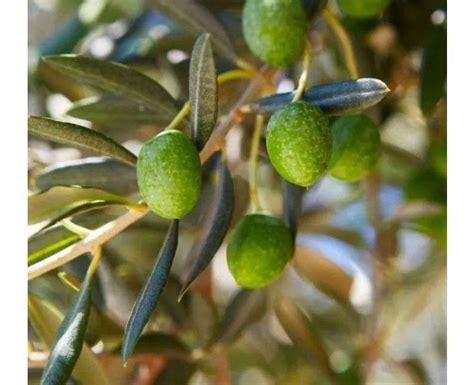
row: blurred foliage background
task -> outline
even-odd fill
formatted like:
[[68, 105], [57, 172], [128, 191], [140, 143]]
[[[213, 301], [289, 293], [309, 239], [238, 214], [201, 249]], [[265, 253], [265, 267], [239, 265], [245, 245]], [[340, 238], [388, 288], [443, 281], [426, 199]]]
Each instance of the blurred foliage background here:
[[[123, 330], [132, 305], [158, 253], [167, 228], [167, 223], [151, 213], [105, 244], [103, 259], [94, 282], [93, 307], [76, 379], [85, 384], [226, 384], [251, 385], [308, 384], [446, 384], [446, 37], [446, 0], [393, 0], [381, 15], [368, 19], [345, 18], [332, 0], [328, 4], [349, 34], [361, 76], [381, 78], [392, 91], [380, 104], [364, 112], [378, 124], [384, 148], [376, 170], [361, 183], [344, 183], [327, 176], [303, 194], [295, 257], [282, 278], [268, 288], [250, 291], [238, 289], [227, 269], [224, 243], [212, 263], [180, 303], [176, 302], [179, 280], [187, 264], [186, 256], [199, 229], [209, 198], [205, 193], [198, 207], [182, 221], [180, 241], [172, 273], [163, 298], [126, 369], [122, 365], [119, 352]], [[127, 100], [104, 94], [89, 86], [70, 79], [39, 63], [42, 55], [73, 53], [124, 63], [158, 81], [179, 101], [187, 101], [189, 58], [195, 36], [173, 20], [166, 18], [150, 0], [29, 0], [29, 113], [82, 124], [107, 134], [136, 154], [143, 142], [167, 126], [162, 117]], [[135, 169], [119, 162], [30, 137], [29, 144], [29, 188], [32, 193], [58, 185], [77, 185], [101, 188], [125, 197], [137, 197]], [[57, 270], [29, 282], [29, 384], [38, 384], [52, 338], [76, 291], [70, 287], [83, 279], [89, 257], [83, 256]], [[308, 85], [312, 86], [349, 78], [339, 42], [323, 17], [312, 17], [309, 36], [314, 51]], [[228, 133], [226, 140], [229, 165], [234, 179], [236, 202], [233, 223], [249, 209], [248, 160], [253, 118], [245, 118]], [[257, 66], [261, 65], [248, 51], [242, 38], [240, 17], [242, 0], [208, 0], [200, 1], [222, 21], [240, 55]], [[59, 224], [29, 237], [29, 265], [79, 240], [78, 236]], [[258, 179], [263, 206], [276, 215], [282, 215], [281, 180], [270, 165], [262, 145]], [[75, 217], [76, 222], [93, 230], [124, 211], [115, 206], [88, 211]], [[247, 87], [247, 80], [238, 80], [219, 87], [219, 116], [224, 116]], [[294, 89], [301, 68], [297, 65], [279, 72], [276, 90], [284, 92]], [[227, 60], [217, 57], [218, 74], [233, 67]]]

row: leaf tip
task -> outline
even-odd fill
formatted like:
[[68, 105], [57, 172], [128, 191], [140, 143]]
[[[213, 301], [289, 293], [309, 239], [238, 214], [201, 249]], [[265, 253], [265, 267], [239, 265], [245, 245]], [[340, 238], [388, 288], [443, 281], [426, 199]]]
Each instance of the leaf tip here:
[[180, 291], [177, 298], [177, 302], [180, 303], [182, 299], [188, 290], [189, 286], [189, 285], [186, 284], [185, 286], [184, 284]]

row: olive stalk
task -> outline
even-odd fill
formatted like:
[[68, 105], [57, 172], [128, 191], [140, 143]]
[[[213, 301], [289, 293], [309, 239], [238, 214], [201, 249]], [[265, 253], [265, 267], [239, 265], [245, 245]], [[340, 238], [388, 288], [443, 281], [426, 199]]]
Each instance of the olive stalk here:
[[255, 75], [259, 72], [252, 64], [241, 58], [238, 58], [237, 62], [236, 60], [236, 65], [241, 69], [249, 73], [253, 76]]
[[97, 269], [102, 256], [103, 255], [102, 250], [102, 246], [100, 245], [96, 247], [95, 248], [93, 252], [93, 257], [87, 271], [85, 279], [91, 279]]
[[298, 101], [303, 95], [304, 91], [307, 86], [308, 76], [311, 63], [312, 55], [312, 48], [307, 39], [305, 45], [303, 56], [303, 69], [299, 79], [297, 88], [293, 97], [292, 102]]
[[86, 237], [93, 231], [82, 226], [78, 225], [74, 223], [70, 220], [69, 219], [65, 219], [61, 221], [61, 224], [68, 230], [78, 235], [82, 238]]
[[240, 69], [233, 69], [235, 70], [230, 70], [222, 73], [218, 75], [217, 80], [218, 84], [220, 85], [225, 83], [225, 82], [237, 79], [251, 79], [254, 75], [253, 73], [246, 70]]
[[327, 7], [323, 10], [322, 15], [328, 25], [334, 33], [339, 41], [342, 48], [342, 51], [346, 65], [350, 74], [351, 78], [355, 79], [359, 77], [355, 56], [352, 44], [349, 35], [333, 12]]
[[165, 130], [169, 130], [176, 129], [184, 119], [188, 116], [191, 111], [191, 104], [189, 100], [188, 99], [183, 105], [181, 109], [178, 113], [168, 125], [165, 129]]
[[372, 373], [373, 367], [379, 356], [381, 344], [380, 315], [383, 299], [383, 289], [384, 261], [388, 257], [384, 254], [384, 250], [380, 245], [383, 236], [382, 225], [382, 219], [380, 209], [380, 180], [377, 172], [373, 172], [366, 177], [366, 190], [367, 201], [366, 210], [368, 220], [375, 232], [375, 243], [371, 253], [372, 281], [372, 307], [367, 322], [367, 331], [366, 329], [367, 344], [365, 348], [365, 366], [363, 375], [364, 383], [367, 383]]
[[273, 76], [275, 74], [275, 70], [264, 67], [259, 70], [258, 76], [253, 77], [239, 99], [235, 103], [230, 111], [219, 125], [215, 128], [208, 141], [200, 153], [201, 163], [203, 163], [216, 151], [223, 148], [225, 143], [225, 137], [230, 129], [243, 120], [244, 114], [248, 112], [243, 107], [252, 100], [261, 95], [262, 88], [268, 81], [267, 77]]
[[103, 244], [146, 215], [149, 211], [149, 208], [138, 210], [131, 210], [121, 216], [91, 232], [91, 233], [80, 241], [72, 245], [33, 265], [28, 268], [28, 280], [36, 278], [56, 268], [61, 266], [86, 253], [94, 251], [98, 246]]
[[253, 131], [250, 151], [249, 166], [249, 176], [250, 198], [256, 212], [260, 209], [260, 203], [258, 193], [257, 181], [258, 161], [258, 156], [260, 140], [261, 135], [264, 121], [263, 115], [257, 115], [255, 121], [254, 131]]

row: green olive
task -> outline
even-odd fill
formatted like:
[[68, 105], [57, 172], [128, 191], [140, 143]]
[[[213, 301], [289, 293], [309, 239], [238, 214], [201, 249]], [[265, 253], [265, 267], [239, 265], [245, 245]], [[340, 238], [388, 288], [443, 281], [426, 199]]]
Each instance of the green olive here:
[[227, 247], [227, 262], [230, 270], [235, 280], [240, 286], [248, 288], [256, 288], [268, 285], [279, 277], [293, 253], [293, 243], [291, 234], [289, 230], [281, 220], [272, 216], [260, 213], [244, 216], [237, 224], [231, 239]]
[[341, 10], [348, 16], [356, 18], [368, 18], [376, 16], [382, 12], [388, 4], [389, 4], [390, 0], [338, 0], [338, 4]]
[[331, 132], [328, 119], [318, 107], [302, 101], [298, 101], [287, 105], [275, 112], [270, 118], [267, 129], [266, 144], [271, 163], [280, 175], [288, 181], [299, 186], [310, 186], [327, 171], [331, 153]]
[[293, 63], [301, 54], [303, 49], [306, 29], [306, 14], [300, 0], [246, 0], [243, 10], [243, 32], [245, 40], [252, 53], [265, 62], [273, 66], [284, 67]]
[[329, 167], [331, 176], [349, 182], [357, 181], [367, 175], [376, 164], [380, 154], [380, 135], [378, 129], [371, 119], [364, 115], [350, 115], [339, 118], [335, 121], [332, 127], [333, 145], [332, 154]]
[[180, 131], [174, 130], [166, 130], [144, 144], [139, 155], [137, 165], [137, 179], [140, 192], [143, 198], [153, 212], [165, 218], [180, 218], [187, 214], [196, 205], [201, 189], [201, 166], [198, 152], [190, 139]]

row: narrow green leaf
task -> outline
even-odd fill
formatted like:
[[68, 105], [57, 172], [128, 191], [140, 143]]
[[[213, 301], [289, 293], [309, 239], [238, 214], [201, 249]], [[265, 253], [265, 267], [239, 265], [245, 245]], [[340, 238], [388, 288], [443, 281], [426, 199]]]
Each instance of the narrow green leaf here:
[[168, 92], [159, 84], [147, 76], [124, 65], [118, 63], [105, 61], [77, 55], [60, 55], [58, 56], [47, 56], [42, 58], [43, 62], [52, 68], [82, 83], [86, 83], [104, 90], [113, 94], [120, 95], [159, 112], [163, 115], [163, 119], [172, 119], [178, 111], [175, 102]]
[[232, 299], [226, 308], [223, 316], [217, 327], [215, 337], [211, 340], [215, 342], [230, 343], [236, 339], [243, 332], [245, 328], [261, 319], [266, 311], [266, 300], [263, 291], [259, 290], [255, 290], [241, 289]]
[[[371, 78], [361, 78], [361, 79], [336, 82], [312, 87], [306, 90], [303, 97], [304, 101], [318, 106], [325, 112], [332, 115], [337, 115], [349, 113], [359, 112], [376, 104], [383, 99], [386, 94], [391, 90], [380, 80]], [[270, 114], [287, 104], [293, 99], [294, 91], [293, 92], [276, 94], [260, 99], [249, 105], [250, 109], [259, 114]]]
[[[35, 331], [47, 346], [53, 346], [57, 332], [60, 327], [61, 323], [64, 318], [62, 313], [55, 307], [51, 304], [44, 301], [29, 292], [28, 297], [28, 317]], [[71, 375], [78, 380], [81, 384], [94, 385], [108, 385], [108, 381], [103, 369], [96, 357], [89, 347], [84, 342], [82, 350]]]
[[209, 138], [216, 123], [218, 98], [217, 93], [217, 78], [210, 38], [210, 34], [203, 34], [195, 42], [191, 57], [189, 79], [189, 96], [191, 104], [192, 138], [199, 150], [202, 149]]
[[50, 228], [40, 233], [34, 235], [28, 239], [28, 264], [29, 266], [59, 251], [76, 242], [80, 239], [80, 236], [71, 232], [62, 226], [58, 225]]
[[436, 104], [444, 95], [446, 91], [447, 63], [447, 29], [445, 24], [434, 26], [430, 34], [423, 50], [421, 74], [420, 101], [421, 108], [425, 114], [430, 113], [434, 108]]
[[298, 222], [301, 211], [302, 196], [304, 191], [300, 186], [294, 185], [282, 179], [283, 210], [283, 220], [286, 225], [290, 230], [293, 236], [293, 242], [295, 239], [297, 234], [298, 226]]
[[154, 8], [161, 14], [176, 22], [181, 27], [187, 30], [195, 36], [206, 32], [211, 34], [215, 49], [222, 56], [234, 62], [238, 60], [231, 41], [222, 25], [214, 15], [203, 5], [193, 0], [176, 0], [172, 1], [166, 0], [149, 0], [150, 5]]
[[147, 125], [163, 125], [169, 123], [169, 118], [159, 112], [127, 99], [121, 97], [107, 96], [101, 97], [93, 97], [80, 100], [72, 104], [66, 112], [67, 115], [81, 119], [90, 121], [98, 124], [125, 127]]
[[64, 385], [68, 380], [80, 355], [83, 346], [91, 305], [91, 289], [92, 275], [87, 275], [75, 300], [65, 317], [60, 327], [49, 357], [48, 363], [43, 373], [41, 383], [43, 385]]
[[232, 217], [234, 205], [234, 194], [232, 178], [226, 164], [222, 159], [221, 154], [218, 154], [217, 164], [215, 166], [217, 173], [217, 185], [214, 191], [211, 208], [204, 224], [200, 226], [201, 230], [199, 237], [195, 242], [189, 254], [188, 260], [191, 266], [184, 278], [182, 287], [179, 296], [179, 301], [189, 287], [199, 275], [209, 264], [221, 245], [229, 227]]
[[179, 220], [173, 220], [171, 224], [155, 264], [133, 307], [130, 317], [125, 329], [122, 350], [122, 359], [126, 363], [133, 351], [142, 331], [156, 307], [167, 281], [178, 243]]
[[[136, 176], [136, 171], [134, 167], [112, 159], [99, 157], [91, 157], [78, 160], [69, 161], [58, 163], [44, 169], [36, 175], [35, 184], [40, 190], [45, 190], [51, 187], [60, 185], [69, 186], [73, 185], [85, 187], [94, 187], [114, 194], [125, 195], [138, 191]], [[119, 179], [116, 175], [120, 175]]]
[[[33, 264], [73, 244], [79, 240], [80, 236], [70, 231], [60, 224], [56, 224], [42, 231], [30, 236], [28, 240], [28, 265]], [[75, 216], [74, 222], [79, 225], [93, 230], [115, 219], [116, 215], [107, 214], [103, 212], [96, 211], [94, 212], [89, 212]], [[100, 268], [104, 265], [105, 261], [102, 261]]]
[[81, 149], [95, 152], [101, 155], [105, 155], [132, 165], [136, 164], [136, 156], [122, 146], [103, 134], [79, 125], [59, 121], [47, 118], [35, 116], [28, 117], [28, 130], [30, 134], [37, 136], [41, 138], [59, 143], [69, 145]]
[[120, 204], [127, 205], [131, 204], [126, 199], [108, 192], [94, 188], [87, 188], [68, 186], [56, 186], [49, 189], [29, 196], [28, 201], [28, 223], [33, 224], [48, 219], [62, 217], [73, 210], [86, 204], [97, 203]]

